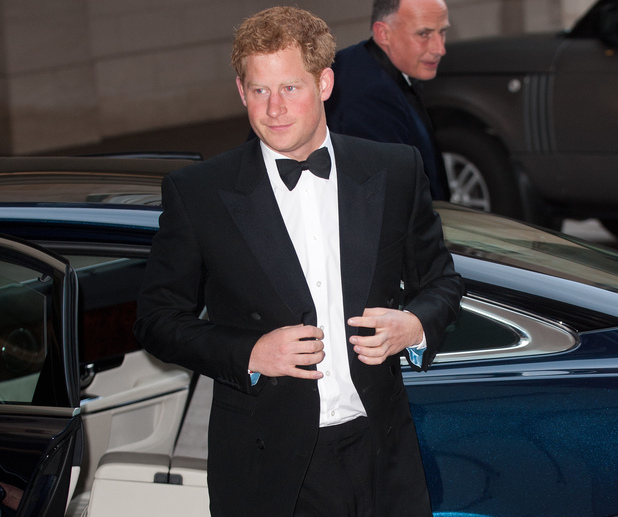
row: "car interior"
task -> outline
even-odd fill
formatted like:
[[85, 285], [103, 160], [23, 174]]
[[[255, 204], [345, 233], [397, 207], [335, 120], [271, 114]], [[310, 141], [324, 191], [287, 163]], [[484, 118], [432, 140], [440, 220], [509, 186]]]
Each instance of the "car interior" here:
[[[136, 314], [136, 301], [146, 263], [144, 255], [136, 257], [115, 253], [111, 256], [68, 255], [77, 272], [80, 289], [80, 337], [79, 341], [82, 394], [81, 409], [85, 435], [85, 452], [82, 464], [82, 472], [75, 491], [76, 495], [66, 515], [79, 515], [78, 511], [89, 503], [89, 515], [124, 515], [121, 509], [113, 510], [108, 507], [117, 496], [119, 488], [114, 488], [115, 498], [104, 495], [109, 480], [113, 486], [123, 479], [131, 481], [129, 465], [145, 465], [147, 460], [157, 458], [152, 467], [157, 475], [149, 476], [149, 485], [153, 485], [156, 476], [158, 485], [149, 487], [154, 493], [144, 499], [154, 504], [153, 511], [161, 512], [162, 508], [154, 494], [160, 492], [162, 484], [166, 484], [175, 445], [187, 405], [192, 373], [175, 365], [165, 364], [141, 349], [132, 332], [132, 327]], [[193, 465], [201, 468], [205, 487], [205, 465]], [[98, 491], [92, 491], [95, 483], [99, 485]]]
[[[36, 386], [47, 352], [45, 335], [47, 327], [47, 302], [51, 285], [32, 277], [32, 271], [14, 264], [5, 263], [8, 270], [0, 274], [0, 304], [4, 309], [0, 313], [0, 335], [2, 339], [0, 358], [0, 403], [14, 403], [29, 404], [33, 402]], [[14, 282], [13, 278], [22, 278], [21, 282]]]
[[[135, 320], [136, 301], [146, 261], [145, 257], [124, 256], [117, 251], [103, 257], [92, 252], [67, 256], [76, 271], [79, 288], [77, 315], [77, 342], [80, 362], [81, 392], [80, 408], [83, 425], [83, 454], [79, 479], [72, 481], [75, 494], [66, 515], [81, 515], [88, 502], [96, 504], [89, 509], [91, 515], [109, 515], [108, 503], [117, 497], [104, 497], [91, 501], [91, 492], [100, 468], [99, 478], [109, 480], [110, 475], [126, 479], [133, 469], [127, 467], [155, 458], [152, 468], [157, 472], [150, 479], [151, 484], [157, 479], [153, 492], [161, 491], [161, 484], [173, 478], [175, 490], [181, 489], [185, 478], [202, 484], [201, 497], [207, 497], [205, 486], [205, 463], [176, 458], [171, 476], [172, 456], [189, 397], [192, 373], [177, 366], [162, 363], [143, 350], [133, 336], [132, 325]], [[44, 363], [50, 361], [52, 333], [51, 314], [53, 310], [52, 281], [35, 271], [8, 261], [0, 261], [0, 404], [9, 404], [26, 412], [33, 406], [68, 406], [66, 399], [50, 399], [50, 384], [43, 381]], [[25, 490], [35, 468], [34, 460], [11, 473], [0, 472], [0, 480]], [[56, 382], [64, 383], [64, 372], [56, 371]], [[107, 481], [101, 481], [99, 491], [105, 492]]]

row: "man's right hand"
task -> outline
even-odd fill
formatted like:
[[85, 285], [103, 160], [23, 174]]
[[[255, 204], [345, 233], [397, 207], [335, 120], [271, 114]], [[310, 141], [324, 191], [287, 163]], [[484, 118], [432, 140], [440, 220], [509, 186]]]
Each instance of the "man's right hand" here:
[[319, 379], [323, 377], [322, 373], [316, 370], [308, 370], [296, 367], [317, 364], [324, 359], [323, 331], [316, 327], [308, 325], [295, 325], [276, 329], [262, 336], [256, 343], [251, 354], [249, 364], [249, 370], [271, 377], [288, 376], [307, 379]]

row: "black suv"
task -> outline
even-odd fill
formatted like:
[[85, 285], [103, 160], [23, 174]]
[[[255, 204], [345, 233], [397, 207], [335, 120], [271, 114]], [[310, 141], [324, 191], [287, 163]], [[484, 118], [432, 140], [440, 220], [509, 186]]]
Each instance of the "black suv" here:
[[609, 229], [618, 235], [618, 0], [599, 0], [570, 30], [555, 34], [535, 34], [449, 43], [437, 77], [425, 85], [424, 94], [446, 162], [454, 202], [550, 226], [565, 218], [599, 218]]

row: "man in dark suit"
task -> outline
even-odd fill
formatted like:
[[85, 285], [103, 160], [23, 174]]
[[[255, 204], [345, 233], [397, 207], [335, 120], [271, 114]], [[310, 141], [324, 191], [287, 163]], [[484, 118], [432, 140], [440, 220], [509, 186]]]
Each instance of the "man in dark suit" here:
[[419, 94], [421, 82], [435, 78], [441, 57], [445, 54], [445, 37], [449, 24], [447, 7], [443, 0], [374, 0], [371, 22], [373, 37], [358, 44], [339, 51], [334, 61], [335, 84], [332, 95], [326, 103], [326, 111], [329, 128], [334, 132], [385, 142], [402, 143], [415, 146], [420, 150], [429, 182], [433, 199], [449, 200], [450, 193], [443, 160], [435, 139], [431, 122]]
[[[325, 23], [304, 10], [277, 6], [249, 18], [237, 29], [232, 56], [239, 91], [257, 138], [214, 158], [167, 175], [162, 184], [163, 209], [139, 300], [135, 333], [147, 350], [166, 361], [177, 363], [215, 379], [209, 438], [208, 476], [212, 516], [357, 516], [432, 515], [419, 449], [400, 370], [400, 356], [405, 355], [420, 371], [428, 368], [446, 326], [456, 318], [463, 284], [442, 241], [440, 220], [433, 209], [419, 154], [409, 146], [377, 143], [328, 133], [323, 104], [332, 91], [334, 42]], [[206, 305], [209, 319], [199, 318]]]

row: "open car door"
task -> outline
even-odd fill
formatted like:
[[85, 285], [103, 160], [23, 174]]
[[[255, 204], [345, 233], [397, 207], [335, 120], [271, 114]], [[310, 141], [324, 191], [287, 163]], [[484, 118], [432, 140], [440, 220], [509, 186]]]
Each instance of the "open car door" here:
[[67, 260], [43, 248], [12, 237], [0, 236], [0, 481], [1, 489], [0, 515], [4, 516], [52, 516], [63, 515], [71, 492], [78, 477], [83, 442], [80, 409], [79, 370], [77, 352], [77, 325], [75, 319], [77, 303], [77, 277]]
[[189, 400], [192, 373], [176, 365], [163, 363], [143, 350], [133, 335], [132, 326], [136, 316], [136, 303], [147, 261], [149, 247], [130, 244], [116, 244], [112, 247], [90, 242], [80, 244], [73, 242], [57, 249], [69, 260], [78, 279], [79, 288], [78, 327], [78, 344], [80, 367], [81, 415], [84, 433], [84, 445], [80, 476], [66, 517], [79, 517], [88, 504], [95, 473], [103, 456], [109, 453], [147, 453], [172, 455]]

